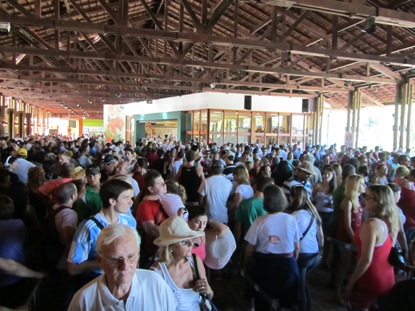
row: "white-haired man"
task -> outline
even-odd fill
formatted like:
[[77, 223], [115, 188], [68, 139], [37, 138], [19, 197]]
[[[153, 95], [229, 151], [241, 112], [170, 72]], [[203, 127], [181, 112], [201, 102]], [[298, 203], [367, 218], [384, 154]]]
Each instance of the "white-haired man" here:
[[141, 241], [137, 231], [127, 225], [117, 224], [111, 224], [103, 229], [98, 238], [96, 246], [97, 254], [97, 260], [105, 273], [93, 280], [78, 291], [73, 298], [69, 307], [68, 311], [97, 310], [176, 310], [177, 302], [173, 293], [164, 280], [155, 272], [148, 270], [137, 269], [137, 265], [139, 258], [139, 246]]

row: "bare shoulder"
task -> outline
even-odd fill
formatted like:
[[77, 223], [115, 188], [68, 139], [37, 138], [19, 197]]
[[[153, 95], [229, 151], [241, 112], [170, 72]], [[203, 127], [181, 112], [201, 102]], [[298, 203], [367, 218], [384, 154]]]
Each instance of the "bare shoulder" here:
[[316, 191], [320, 191], [322, 188], [322, 183], [320, 182], [316, 184], [315, 183], [314, 190]]
[[370, 218], [366, 220], [365, 220], [362, 225], [362, 230], [361, 228], [362, 233], [369, 232], [375, 232], [380, 231], [381, 228], [378, 220], [374, 218]]

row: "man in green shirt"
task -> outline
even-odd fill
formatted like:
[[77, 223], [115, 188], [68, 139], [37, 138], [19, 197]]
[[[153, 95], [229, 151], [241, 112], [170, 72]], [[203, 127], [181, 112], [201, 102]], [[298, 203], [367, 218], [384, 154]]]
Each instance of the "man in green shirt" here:
[[247, 199], [241, 201], [235, 213], [235, 219], [236, 221], [234, 230], [235, 238], [237, 242], [244, 238], [245, 235], [249, 228], [256, 218], [267, 214], [263, 206], [263, 192], [266, 187], [270, 185], [274, 184], [274, 180], [269, 177], [263, 177], [258, 180], [256, 184], [256, 190], [254, 194], [254, 197]]
[[99, 168], [92, 165], [87, 167], [86, 174], [86, 178], [87, 182], [86, 189], [85, 193], [79, 198], [75, 204], [75, 210], [77, 213], [79, 222], [92, 216], [98, 213], [102, 208], [102, 202], [101, 198], [99, 194], [100, 188], [100, 178], [101, 176]]

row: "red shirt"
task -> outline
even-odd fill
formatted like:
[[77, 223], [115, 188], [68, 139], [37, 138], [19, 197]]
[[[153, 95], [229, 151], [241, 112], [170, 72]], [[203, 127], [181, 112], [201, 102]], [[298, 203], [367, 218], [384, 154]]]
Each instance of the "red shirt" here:
[[155, 225], [159, 226], [164, 220], [168, 218], [168, 215], [164, 211], [161, 204], [158, 200], [145, 200], [139, 203], [136, 218], [140, 234], [144, 235], [144, 240], [145, 246], [150, 255], [154, 255], [157, 250], [157, 246], [153, 242], [155, 238], [146, 233], [145, 232], [142, 223], [149, 221], [153, 221]]

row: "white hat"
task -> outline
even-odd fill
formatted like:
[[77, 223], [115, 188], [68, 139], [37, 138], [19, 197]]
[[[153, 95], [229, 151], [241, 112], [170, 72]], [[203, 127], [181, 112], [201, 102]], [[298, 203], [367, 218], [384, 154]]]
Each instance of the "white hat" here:
[[166, 246], [177, 243], [181, 241], [195, 238], [204, 236], [204, 232], [197, 231], [191, 230], [187, 223], [183, 218], [177, 216], [175, 217], [171, 217], [162, 222], [159, 228], [160, 230], [160, 236], [154, 240], [154, 244], [158, 246]]
[[227, 232], [222, 236], [214, 240], [206, 240], [206, 257], [203, 263], [209, 268], [218, 270], [223, 268], [229, 261], [236, 248], [236, 242], [231, 230], [227, 230]]

